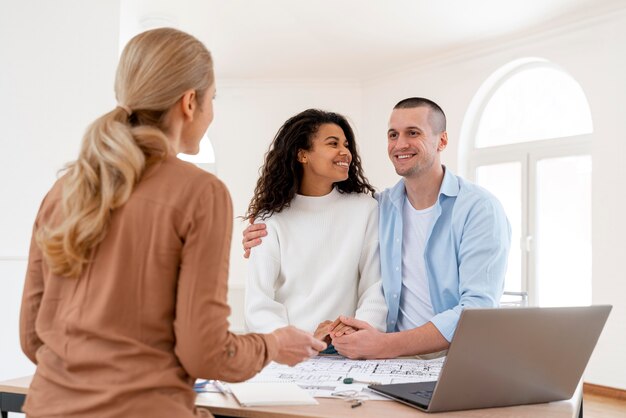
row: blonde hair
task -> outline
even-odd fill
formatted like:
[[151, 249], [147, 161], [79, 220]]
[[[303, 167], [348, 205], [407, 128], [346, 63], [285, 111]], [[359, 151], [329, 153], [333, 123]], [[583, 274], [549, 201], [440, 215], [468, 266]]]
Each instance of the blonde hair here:
[[42, 225], [35, 237], [53, 274], [78, 278], [88, 262], [92, 251], [105, 237], [112, 212], [127, 201], [145, 169], [167, 155], [169, 145], [165, 132], [165, 115], [188, 90], [195, 90], [198, 103], [214, 81], [212, 57], [205, 46], [193, 36], [171, 28], [161, 28], [144, 32], [134, 37], [126, 46], [120, 58], [115, 81], [115, 91], [119, 106], [94, 121], [84, 135], [78, 160], [68, 165], [63, 181], [62, 209], [63, 219], [59, 225], [53, 226]]

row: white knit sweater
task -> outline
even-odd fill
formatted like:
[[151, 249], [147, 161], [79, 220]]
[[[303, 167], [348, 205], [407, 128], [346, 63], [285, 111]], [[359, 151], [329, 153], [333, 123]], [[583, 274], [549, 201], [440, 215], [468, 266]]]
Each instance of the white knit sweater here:
[[292, 325], [313, 333], [321, 321], [335, 319], [340, 315], [354, 316], [369, 323], [381, 331], [385, 330], [387, 310], [382, 291], [378, 243], [378, 204], [369, 194], [341, 194], [334, 188], [328, 195], [320, 197], [296, 196], [289, 207], [265, 220], [268, 234], [260, 246], [254, 248], [249, 259], [245, 298], [245, 315], [247, 328], [253, 332], [270, 332], [282, 326]]

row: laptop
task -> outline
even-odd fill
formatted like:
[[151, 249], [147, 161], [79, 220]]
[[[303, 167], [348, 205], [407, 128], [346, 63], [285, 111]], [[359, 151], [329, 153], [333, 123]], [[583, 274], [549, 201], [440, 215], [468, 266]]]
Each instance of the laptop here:
[[375, 392], [427, 412], [434, 412], [506, 406], [548, 402], [570, 399], [574, 394], [611, 309], [610, 305], [579, 307], [537, 308], [465, 309], [461, 315], [443, 367], [437, 381], [431, 382], [373, 385], [368, 387]]

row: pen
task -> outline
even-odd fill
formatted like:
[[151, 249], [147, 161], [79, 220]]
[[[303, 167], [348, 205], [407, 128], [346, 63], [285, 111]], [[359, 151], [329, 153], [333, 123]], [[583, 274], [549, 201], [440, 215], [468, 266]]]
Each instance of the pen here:
[[359, 383], [363, 384], [374, 385], [378, 385], [382, 384], [380, 382], [366, 381], [359, 380], [349, 377], [345, 377], [342, 382], [345, 384]]
[[221, 381], [217, 380], [212, 380], [211, 382], [214, 387], [221, 393], [224, 395], [228, 395], [230, 392], [229, 388], [226, 387]]
[[198, 381], [198, 382], [194, 384], [194, 391], [199, 392], [203, 392], [205, 387], [209, 382], [206, 380], [202, 381]]

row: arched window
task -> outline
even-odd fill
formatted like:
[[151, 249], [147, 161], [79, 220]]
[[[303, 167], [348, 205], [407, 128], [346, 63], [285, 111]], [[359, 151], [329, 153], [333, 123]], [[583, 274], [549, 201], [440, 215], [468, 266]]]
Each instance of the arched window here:
[[504, 205], [513, 233], [505, 291], [526, 292], [531, 305], [548, 306], [587, 304], [591, 302], [591, 135], [593, 128], [589, 106], [581, 86], [563, 69], [543, 59], [523, 59], [511, 63], [496, 71], [479, 89], [465, 117], [462, 133], [461, 166], [467, 177], [493, 192]]
[[187, 161], [195, 164], [199, 167], [211, 173], [216, 174], [215, 154], [213, 146], [211, 141], [207, 134], [201, 141], [199, 153], [195, 155], [189, 155], [181, 153], [177, 156], [182, 160]]

